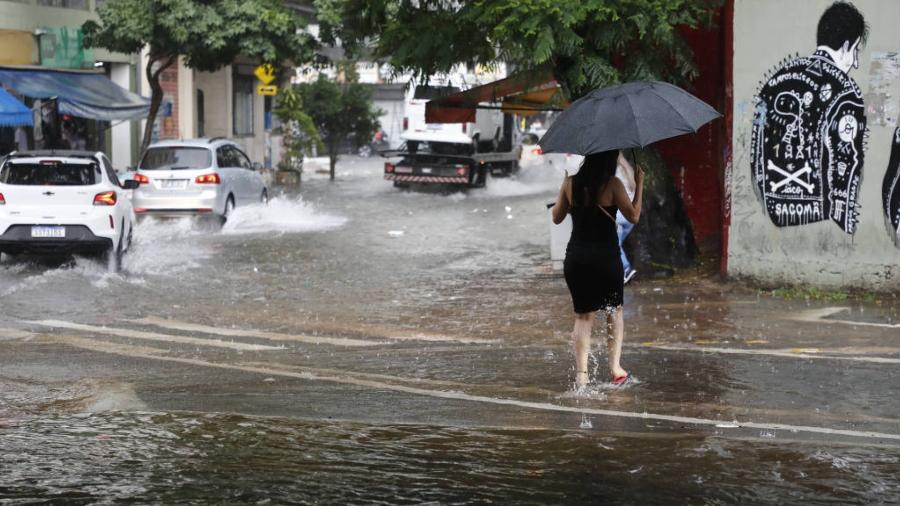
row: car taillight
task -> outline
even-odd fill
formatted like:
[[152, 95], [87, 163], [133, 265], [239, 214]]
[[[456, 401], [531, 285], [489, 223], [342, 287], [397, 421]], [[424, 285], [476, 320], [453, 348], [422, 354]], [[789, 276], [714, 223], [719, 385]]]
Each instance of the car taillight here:
[[403, 130], [407, 130], [409, 125], [408, 117], [404, 117], [403, 120]]
[[117, 197], [116, 192], [111, 191], [109, 192], [104, 192], [96, 194], [92, 205], [105, 206], [112, 206], [116, 205], [117, 201]]
[[539, 146], [537, 146], [532, 149], [533, 154], [538, 155], [542, 155], [543, 153], [542, 148]]
[[456, 165], [456, 171], [457, 175], [462, 176], [466, 176], [468, 171], [468, 166], [466, 165]]
[[211, 173], [213, 174], [208, 174], [197, 176], [194, 183], [201, 184], [220, 184], [221, 182], [220, 176], [216, 173]]
[[146, 175], [140, 174], [135, 174], [133, 178], [133, 180], [139, 183], [140, 184], [148, 184], [150, 180]]
[[386, 173], [394, 173], [395, 169], [395, 165], [389, 162], [385, 162], [384, 167], [385, 174]]
[[5, 205], [6, 203], [5, 199], [2, 193], [0, 193], [0, 205]]

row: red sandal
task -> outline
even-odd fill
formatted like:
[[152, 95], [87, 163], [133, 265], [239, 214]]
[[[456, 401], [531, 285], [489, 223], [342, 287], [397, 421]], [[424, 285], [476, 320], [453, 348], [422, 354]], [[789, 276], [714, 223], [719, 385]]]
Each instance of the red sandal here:
[[615, 386], [622, 386], [626, 384], [631, 378], [631, 377], [630, 373], [626, 373], [626, 375], [613, 378], [612, 383]]

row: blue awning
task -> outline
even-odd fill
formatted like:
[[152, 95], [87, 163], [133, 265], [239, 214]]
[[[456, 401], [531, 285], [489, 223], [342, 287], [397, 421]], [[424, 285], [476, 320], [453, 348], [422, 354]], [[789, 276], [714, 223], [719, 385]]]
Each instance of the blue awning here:
[[33, 118], [32, 111], [22, 103], [0, 87], [0, 127], [33, 126]]
[[43, 99], [56, 98], [58, 103], [58, 109], [60, 113], [84, 118], [107, 121], [140, 119], [148, 115], [150, 100], [122, 88], [111, 81], [104, 74], [92, 72], [56, 70], [32, 67], [26, 68], [0, 67], [0, 82], [25, 96]]

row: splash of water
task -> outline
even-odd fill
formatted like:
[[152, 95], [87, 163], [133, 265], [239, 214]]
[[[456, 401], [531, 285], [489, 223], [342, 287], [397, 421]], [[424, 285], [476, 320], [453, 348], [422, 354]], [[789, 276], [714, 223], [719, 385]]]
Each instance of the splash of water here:
[[319, 211], [311, 204], [299, 199], [274, 198], [266, 205], [253, 205], [236, 209], [223, 227], [221, 233], [227, 235], [251, 234], [260, 233], [275, 233], [280, 234], [324, 231], [341, 227], [347, 222], [347, 218], [323, 213]]

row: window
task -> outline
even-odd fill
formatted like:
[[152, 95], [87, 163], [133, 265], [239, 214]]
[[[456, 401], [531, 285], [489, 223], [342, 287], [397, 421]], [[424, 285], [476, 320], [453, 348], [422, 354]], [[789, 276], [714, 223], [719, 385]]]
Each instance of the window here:
[[80, 9], [87, 9], [87, 0], [38, 0], [38, 5], [45, 6], [65, 8]]
[[113, 168], [111, 162], [105, 155], [101, 155], [100, 157], [102, 164], [105, 168], [109, 181], [113, 184], [117, 186], [121, 186], [121, 185], [116, 172]]
[[233, 81], [233, 125], [234, 135], [239, 136], [250, 136], [254, 134], [254, 111], [255, 93], [254, 89], [255, 77], [235, 74]]
[[236, 165], [235, 161], [232, 154], [230, 146], [226, 145], [221, 147], [217, 149], [217, 166], [220, 168], [224, 168], [235, 167]]
[[99, 168], [96, 163], [83, 163], [75, 164], [60, 162], [45, 162], [40, 164], [26, 163], [7, 163], [0, 174], [0, 183], [12, 185], [39, 186], [86, 186], [96, 184], [99, 173]]
[[231, 154], [235, 162], [235, 166], [243, 168], [248, 170], [252, 170], [252, 165], [247, 156], [239, 149], [233, 146], [231, 148]]
[[191, 169], [201, 169], [210, 167], [211, 163], [210, 151], [205, 148], [183, 147], [158, 147], [148, 149], [139, 166], [139, 170], [168, 170]]
[[196, 93], [197, 127], [197, 137], [205, 137], [205, 98], [203, 90], [198, 89]]

